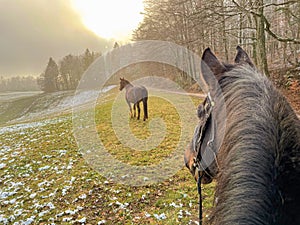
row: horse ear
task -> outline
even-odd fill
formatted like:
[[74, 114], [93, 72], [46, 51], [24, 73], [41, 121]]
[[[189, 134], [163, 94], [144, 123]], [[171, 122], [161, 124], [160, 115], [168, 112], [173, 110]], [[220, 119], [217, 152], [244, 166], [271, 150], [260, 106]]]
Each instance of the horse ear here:
[[234, 61], [236, 62], [234, 63], [246, 63], [250, 65], [252, 67], [254, 67], [254, 65], [250, 59], [250, 58], [246, 52], [239, 46], [237, 46], [236, 51], [237, 49], [237, 54]]
[[209, 74], [213, 73], [213, 74], [217, 79], [218, 81], [221, 77], [222, 73], [224, 73], [226, 70], [225, 66], [222, 64], [212, 52], [210, 49], [211, 48], [206, 48], [202, 56], [201, 71], [204, 78], [206, 81], [206, 77]]
[[210, 92], [211, 96], [214, 97], [218, 91], [219, 89], [218, 81], [220, 80], [224, 72], [226, 72], [226, 68], [217, 58], [208, 47], [204, 52], [202, 56], [201, 67], [201, 73], [206, 85], [203, 90], [203, 91], [208, 92]]

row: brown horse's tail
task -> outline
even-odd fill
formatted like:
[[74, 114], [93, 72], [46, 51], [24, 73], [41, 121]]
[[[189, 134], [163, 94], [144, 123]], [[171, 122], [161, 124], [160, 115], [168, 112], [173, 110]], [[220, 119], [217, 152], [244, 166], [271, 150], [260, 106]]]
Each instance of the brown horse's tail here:
[[148, 106], [147, 105], [148, 97], [144, 97], [143, 100], [144, 115], [144, 122], [147, 118], [148, 120]]

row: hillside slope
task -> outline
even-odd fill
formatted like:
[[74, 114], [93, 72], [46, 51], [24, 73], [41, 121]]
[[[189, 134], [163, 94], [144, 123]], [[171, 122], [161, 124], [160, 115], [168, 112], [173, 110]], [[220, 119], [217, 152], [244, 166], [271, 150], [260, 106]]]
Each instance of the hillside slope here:
[[[69, 112], [74, 107], [82, 106], [90, 101], [91, 99], [99, 94], [97, 90], [91, 90], [87, 91], [84, 91], [76, 94], [76, 97], [74, 97], [75, 91], [64, 91], [52, 93], [28, 92], [29, 93], [24, 92], [4, 93], [0, 94], [0, 126], [15, 123], [24, 122], [32, 120], [41, 119], [55, 116], [61, 114]], [[114, 88], [116, 86], [112, 85], [105, 88], [100, 92], [104, 93]]]

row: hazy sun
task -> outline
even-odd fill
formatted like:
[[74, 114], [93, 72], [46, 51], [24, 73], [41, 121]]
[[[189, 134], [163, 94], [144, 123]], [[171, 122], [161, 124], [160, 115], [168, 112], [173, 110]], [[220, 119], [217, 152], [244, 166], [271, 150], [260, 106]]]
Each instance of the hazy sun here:
[[133, 29], [135, 29], [142, 20], [142, 15], [139, 13], [143, 11], [143, 5], [142, 0], [71, 0], [72, 4], [75, 9], [80, 15], [82, 19], [83, 24], [89, 29], [99, 36], [107, 39], [111, 38], [118, 39], [127, 39], [130, 35]]

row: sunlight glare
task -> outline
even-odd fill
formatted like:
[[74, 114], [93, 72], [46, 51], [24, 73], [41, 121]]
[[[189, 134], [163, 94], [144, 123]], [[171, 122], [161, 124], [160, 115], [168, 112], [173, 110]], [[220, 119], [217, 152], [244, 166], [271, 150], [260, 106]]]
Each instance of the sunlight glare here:
[[73, 6], [76, 11], [80, 14], [83, 24], [97, 35], [103, 38], [126, 39], [130, 38], [131, 32], [135, 29], [142, 20], [142, 15], [140, 14], [143, 10], [143, 5], [142, 0], [72, 0]]

